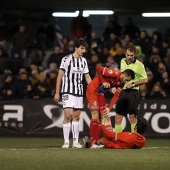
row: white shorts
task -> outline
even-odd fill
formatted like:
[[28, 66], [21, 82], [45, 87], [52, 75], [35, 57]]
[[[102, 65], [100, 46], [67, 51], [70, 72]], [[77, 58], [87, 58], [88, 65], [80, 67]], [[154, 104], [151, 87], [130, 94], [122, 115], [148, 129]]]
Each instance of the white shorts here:
[[79, 97], [68, 94], [63, 94], [62, 96], [63, 108], [71, 108], [78, 109], [78, 110], [83, 108], [83, 97]]

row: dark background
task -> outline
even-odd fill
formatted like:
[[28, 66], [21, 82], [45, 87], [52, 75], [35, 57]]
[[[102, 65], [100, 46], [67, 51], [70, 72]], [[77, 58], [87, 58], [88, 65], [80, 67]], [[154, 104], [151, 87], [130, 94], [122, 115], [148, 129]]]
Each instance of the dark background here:
[[[86, 0], [82, 1], [78, 0], [22, 0], [0, 0], [0, 13], [1, 17], [5, 18], [6, 21], [9, 26], [13, 25], [16, 20], [16, 18], [21, 17], [25, 19], [30, 32], [33, 34], [40, 23], [43, 17], [48, 17], [51, 23], [54, 23], [54, 19], [51, 14], [54, 12], [60, 12], [64, 11], [73, 12], [76, 10], [96, 10], [94, 9], [103, 10], [113, 10], [118, 17], [118, 21], [120, 25], [124, 25], [126, 17], [132, 17], [134, 23], [141, 29], [146, 29], [150, 35], [154, 30], [157, 30], [163, 32], [170, 27], [170, 18], [145, 18], [141, 16], [142, 12], [170, 12], [170, 1], [160, 0], [153, 0], [155, 1], [147, 0], [140, 1], [134, 0]], [[88, 19], [93, 26], [93, 30], [101, 37], [103, 31], [107, 24], [108, 19], [112, 18], [112, 16], [90, 16]], [[71, 36], [70, 31], [70, 22], [72, 18], [57, 18], [63, 35]]]

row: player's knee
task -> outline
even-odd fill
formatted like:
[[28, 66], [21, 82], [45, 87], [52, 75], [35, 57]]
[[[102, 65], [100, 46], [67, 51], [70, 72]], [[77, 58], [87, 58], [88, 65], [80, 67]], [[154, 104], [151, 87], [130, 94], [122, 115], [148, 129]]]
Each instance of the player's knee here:
[[69, 113], [65, 113], [64, 116], [64, 120], [69, 122], [71, 119], [71, 114]]
[[137, 122], [136, 116], [134, 115], [129, 115], [129, 119], [131, 124], [136, 124]]
[[91, 111], [92, 119], [99, 119], [99, 112], [97, 111]]
[[80, 117], [80, 115], [74, 115], [73, 117], [73, 121], [79, 121]]
[[123, 117], [120, 115], [116, 114], [115, 119], [115, 124], [121, 124]]

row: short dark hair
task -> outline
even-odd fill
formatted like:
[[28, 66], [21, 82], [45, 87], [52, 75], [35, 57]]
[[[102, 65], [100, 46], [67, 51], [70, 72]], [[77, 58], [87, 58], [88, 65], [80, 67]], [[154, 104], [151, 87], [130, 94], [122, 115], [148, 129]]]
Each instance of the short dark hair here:
[[145, 118], [142, 118], [138, 119], [138, 121], [136, 125], [137, 127], [137, 133], [142, 134], [146, 131], [149, 125], [148, 124], [147, 120]]
[[134, 52], [135, 55], [137, 51], [137, 50], [135, 46], [133, 45], [128, 45], [126, 49], [127, 50], [131, 51], [129, 52]]
[[130, 69], [127, 69], [125, 70], [121, 73], [125, 73], [127, 76], [131, 76], [131, 79], [134, 79], [135, 77], [135, 72], [134, 71]]
[[75, 43], [75, 47], [78, 48], [81, 46], [85, 47], [86, 49], [88, 46], [88, 45], [86, 41], [82, 39], [78, 39], [80, 40], [76, 40]]

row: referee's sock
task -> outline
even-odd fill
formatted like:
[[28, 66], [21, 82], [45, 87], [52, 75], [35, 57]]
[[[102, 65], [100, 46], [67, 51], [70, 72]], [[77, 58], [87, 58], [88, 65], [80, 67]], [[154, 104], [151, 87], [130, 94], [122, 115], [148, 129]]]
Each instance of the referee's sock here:
[[133, 133], [135, 128], [136, 124], [131, 124], [131, 133]]
[[122, 124], [115, 124], [114, 132], [115, 131], [117, 133], [122, 132]]

